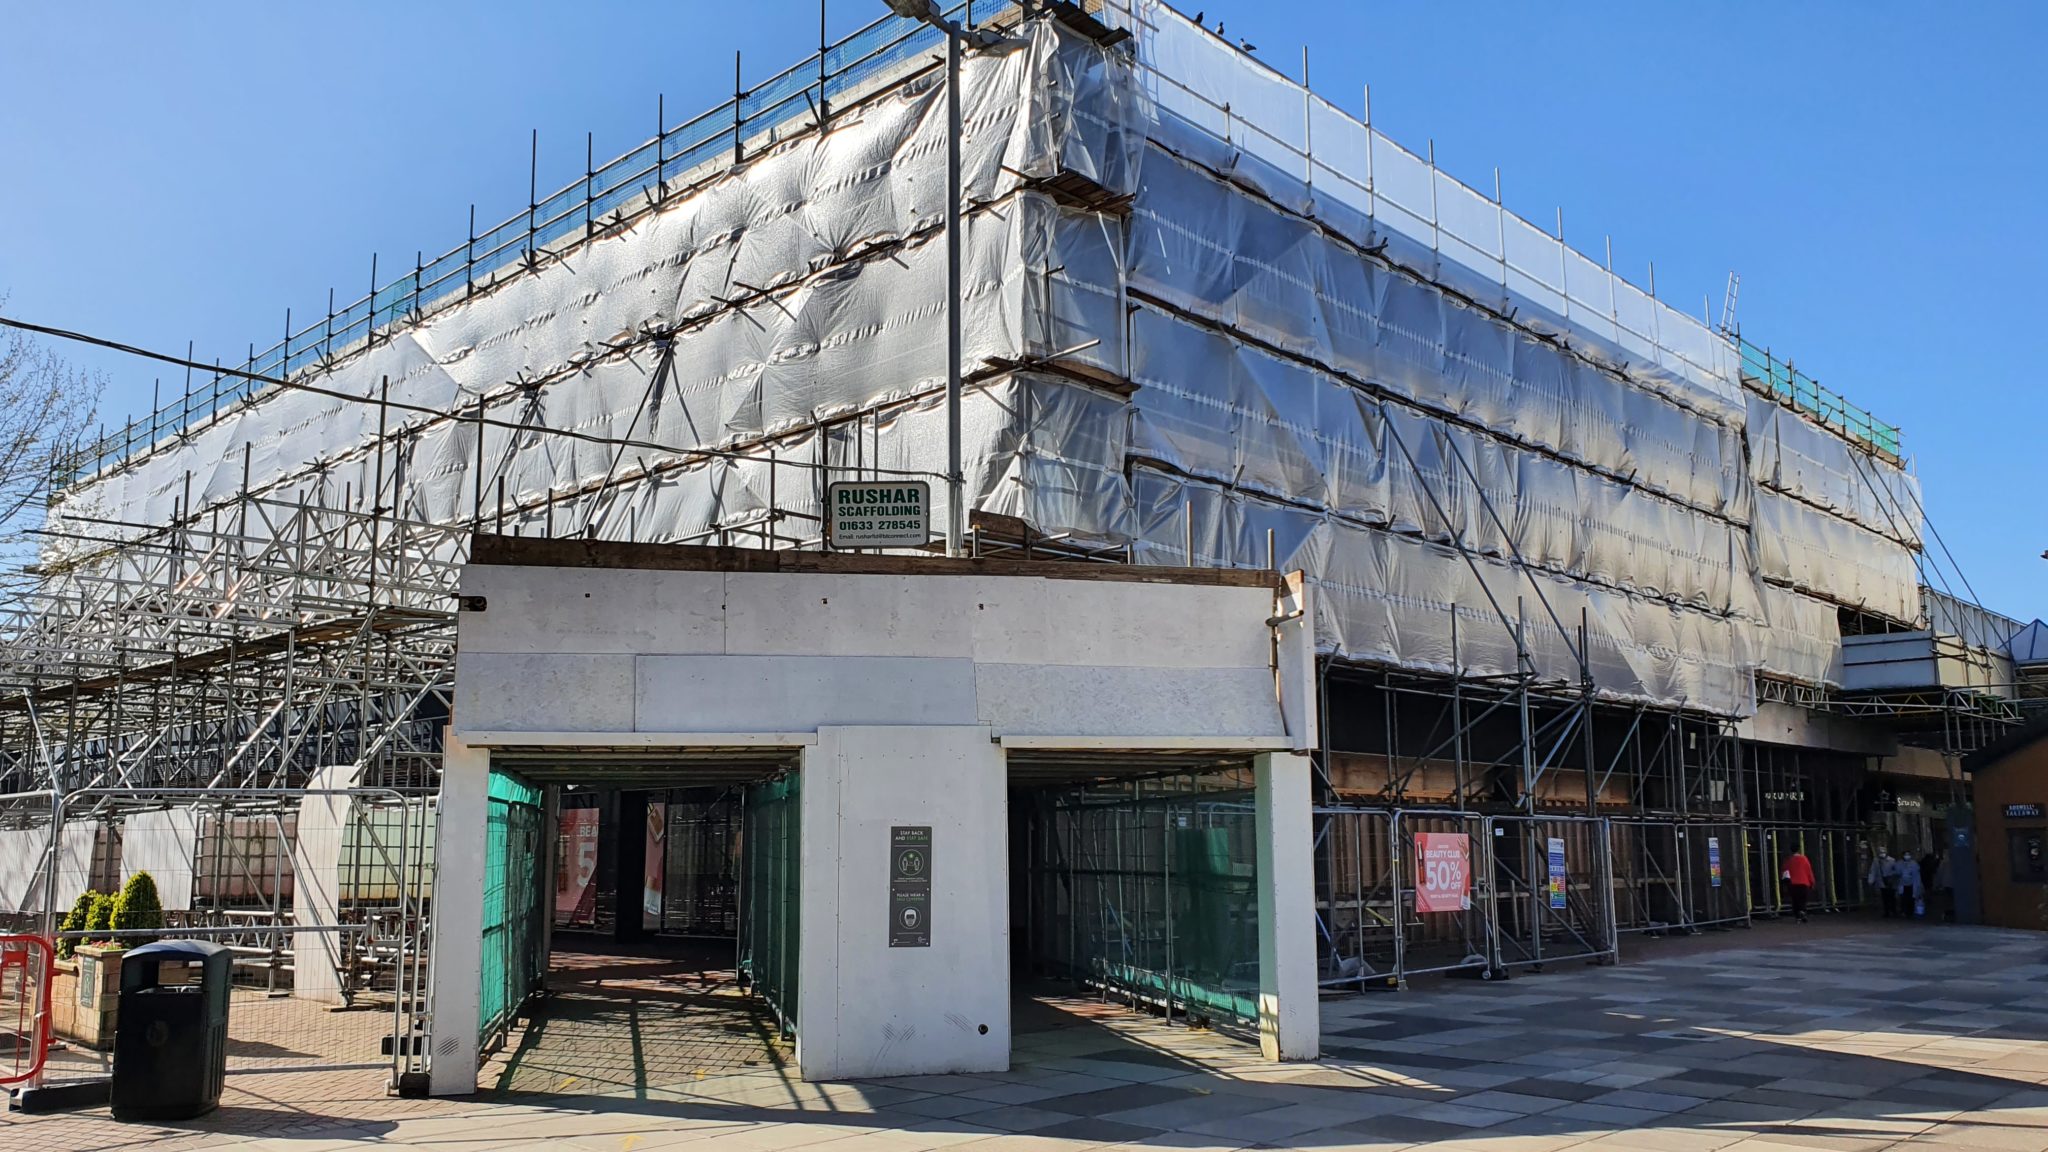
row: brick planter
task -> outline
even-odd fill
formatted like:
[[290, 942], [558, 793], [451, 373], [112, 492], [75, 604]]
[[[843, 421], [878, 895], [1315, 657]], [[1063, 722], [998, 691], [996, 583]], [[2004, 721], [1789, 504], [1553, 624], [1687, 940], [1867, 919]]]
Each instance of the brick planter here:
[[126, 949], [93, 945], [79, 945], [72, 960], [57, 962], [51, 989], [52, 1024], [55, 1034], [69, 1041], [96, 1050], [111, 1050], [118, 1018], [121, 959]]

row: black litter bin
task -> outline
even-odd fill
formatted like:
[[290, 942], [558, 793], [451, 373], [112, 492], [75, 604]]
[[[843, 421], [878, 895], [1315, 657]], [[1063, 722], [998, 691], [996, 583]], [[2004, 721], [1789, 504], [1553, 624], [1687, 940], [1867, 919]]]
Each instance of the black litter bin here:
[[218, 1107], [225, 1075], [232, 954], [225, 946], [191, 939], [151, 943], [128, 951], [122, 959], [121, 988], [110, 1093], [112, 1115], [121, 1120], [168, 1120], [195, 1117]]

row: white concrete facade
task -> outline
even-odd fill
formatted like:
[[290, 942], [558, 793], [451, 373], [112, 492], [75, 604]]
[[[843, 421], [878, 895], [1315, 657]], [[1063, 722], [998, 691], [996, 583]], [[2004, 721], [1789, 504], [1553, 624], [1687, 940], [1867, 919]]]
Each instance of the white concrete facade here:
[[[1001, 564], [482, 538], [463, 579], [456, 701], [439, 811], [431, 1091], [470, 1092], [476, 1081], [478, 943], [486, 781], [492, 748], [789, 749], [803, 773], [797, 1063], [809, 1080], [1005, 1069], [1010, 1051], [1008, 757], [1057, 751], [1195, 751], [1239, 756], [1257, 768], [1262, 1047], [1274, 1059], [1314, 1058], [1317, 1049], [1309, 782], [1305, 752], [1316, 728], [1311, 612], [1298, 579], [1277, 592], [1269, 574], [1058, 564]], [[930, 948], [889, 948], [887, 939], [889, 834], [893, 825], [930, 825], [934, 865]]]

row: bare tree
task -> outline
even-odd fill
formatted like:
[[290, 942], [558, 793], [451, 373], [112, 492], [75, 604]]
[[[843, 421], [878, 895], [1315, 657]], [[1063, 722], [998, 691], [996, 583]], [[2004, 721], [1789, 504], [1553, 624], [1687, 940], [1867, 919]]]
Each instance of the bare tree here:
[[34, 530], [41, 526], [50, 499], [94, 425], [101, 384], [99, 377], [73, 366], [28, 333], [0, 328], [0, 590], [13, 590], [27, 575], [24, 570], [35, 559]]

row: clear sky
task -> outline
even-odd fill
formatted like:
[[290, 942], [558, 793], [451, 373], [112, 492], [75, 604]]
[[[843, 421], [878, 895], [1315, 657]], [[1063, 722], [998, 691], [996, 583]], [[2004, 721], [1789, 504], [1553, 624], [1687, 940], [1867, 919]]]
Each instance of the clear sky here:
[[[1375, 124], [1419, 152], [1432, 137], [1444, 168], [1483, 189], [1499, 166], [1509, 207], [1547, 224], [1562, 207], [1567, 238], [1594, 254], [1611, 235], [1617, 267], [1638, 280], [1651, 260], [1665, 299], [1720, 303], [1728, 271], [1739, 271], [1742, 330], [1905, 432], [1935, 526], [1988, 606], [2028, 619], [2048, 608], [2048, 394], [2037, 359], [2048, 345], [2040, 280], [2048, 271], [2047, 4], [1936, 6], [1899, 3], [1394, 3], [1381, 0], [1188, 0], [1292, 76], [1308, 43], [1314, 87], [1354, 111], [1369, 83]], [[488, 223], [526, 207], [530, 129], [540, 130], [542, 192], [581, 174], [588, 131], [600, 163], [652, 136], [660, 95], [673, 123], [729, 95], [735, 49], [751, 83], [816, 48], [817, 0], [688, 0], [664, 4], [37, 4], [0, 0], [0, 287], [11, 315], [230, 361], [279, 338], [287, 305], [301, 318], [367, 289], [373, 251], [387, 272], [462, 241], [471, 203]], [[154, 368], [114, 357], [79, 356], [109, 373], [108, 422], [147, 408]], [[827, 25], [836, 37], [879, 15], [882, 0], [829, 0]]]

